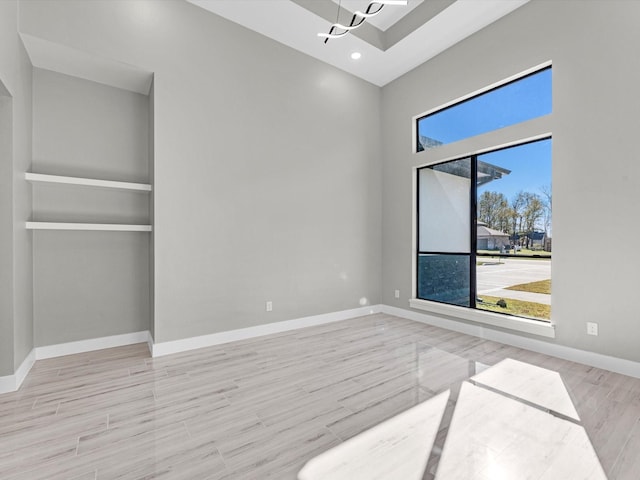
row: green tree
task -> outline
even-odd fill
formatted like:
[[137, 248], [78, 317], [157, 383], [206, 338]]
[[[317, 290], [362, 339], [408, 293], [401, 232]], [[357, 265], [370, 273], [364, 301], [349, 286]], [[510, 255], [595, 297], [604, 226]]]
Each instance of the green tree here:
[[513, 240], [517, 233], [522, 239], [526, 235], [540, 228], [544, 228], [546, 233], [550, 220], [550, 196], [546, 198], [538, 194], [521, 190], [509, 201], [503, 193], [490, 191], [483, 192], [479, 198], [477, 214], [478, 221], [483, 222], [490, 228], [508, 233]]
[[478, 220], [486, 224], [490, 228], [502, 231], [506, 230], [508, 226], [508, 202], [506, 196], [503, 194], [498, 192], [484, 191], [480, 197], [478, 203]]

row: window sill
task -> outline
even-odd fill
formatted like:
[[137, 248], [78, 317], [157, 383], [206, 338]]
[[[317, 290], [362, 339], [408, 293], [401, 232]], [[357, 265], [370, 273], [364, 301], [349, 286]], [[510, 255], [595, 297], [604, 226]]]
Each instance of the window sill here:
[[473, 309], [465, 307], [450, 305], [418, 299], [409, 299], [409, 307], [421, 310], [460, 319], [467, 320], [487, 325], [518, 331], [550, 338], [555, 338], [555, 326], [551, 323], [533, 320]]

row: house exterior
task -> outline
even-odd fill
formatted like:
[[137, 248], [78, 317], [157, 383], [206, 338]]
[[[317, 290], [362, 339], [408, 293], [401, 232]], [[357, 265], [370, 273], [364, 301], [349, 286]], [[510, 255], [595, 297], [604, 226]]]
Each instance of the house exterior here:
[[518, 234], [518, 243], [524, 247], [533, 250], [543, 250], [550, 251], [550, 241], [544, 231], [535, 231], [525, 234]]
[[504, 247], [506, 248], [510, 243], [508, 234], [489, 228], [485, 222], [477, 222], [477, 250], [499, 250]]

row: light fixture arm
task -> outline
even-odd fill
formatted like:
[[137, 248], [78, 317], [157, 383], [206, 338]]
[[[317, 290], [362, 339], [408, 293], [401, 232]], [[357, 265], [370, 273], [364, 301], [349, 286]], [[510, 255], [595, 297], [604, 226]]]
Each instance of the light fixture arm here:
[[[370, 18], [380, 13], [380, 12], [385, 5], [402, 5], [406, 6], [408, 0], [371, 0], [364, 12], [357, 11], [353, 14], [349, 25], [344, 25], [337, 22], [332, 24], [328, 33], [317, 33], [318, 37], [324, 38], [325, 45], [329, 39], [339, 38], [345, 35], [350, 31], [355, 29], [361, 26], [367, 18]], [[338, 15], [341, 7], [338, 4]]]

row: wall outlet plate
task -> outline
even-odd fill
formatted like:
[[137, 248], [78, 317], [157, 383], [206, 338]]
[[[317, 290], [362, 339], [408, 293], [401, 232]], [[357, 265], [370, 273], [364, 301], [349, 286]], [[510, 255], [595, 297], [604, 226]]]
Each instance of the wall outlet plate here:
[[597, 336], [598, 334], [598, 324], [593, 322], [587, 322], [587, 334], [590, 335]]
[[273, 306], [272, 301], [267, 301], [266, 304], [266, 311], [269, 312], [273, 310]]

